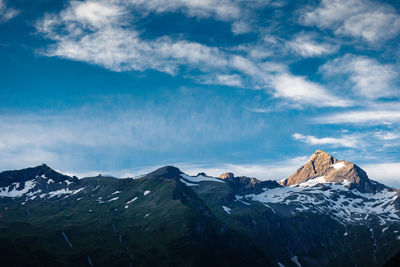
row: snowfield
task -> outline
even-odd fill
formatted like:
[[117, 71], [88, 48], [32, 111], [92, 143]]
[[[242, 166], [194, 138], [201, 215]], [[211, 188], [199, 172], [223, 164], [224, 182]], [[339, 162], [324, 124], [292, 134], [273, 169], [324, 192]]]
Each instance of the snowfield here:
[[[226, 182], [218, 178], [214, 177], [205, 176], [201, 175], [197, 176], [190, 176], [185, 174], [181, 174], [181, 177], [188, 182], [192, 184], [192, 185], [189, 186], [193, 186], [193, 184], [197, 184], [201, 182], [207, 181], [210, 182], [215, 182], [224, 183]], [[182, 179], [181, 180], [182, 182]]]
[[324, 213], [331, 214], [331, 217], [341, 222], [358, 223], [362, 223], [371, 219], [369, 215], [376, 215], [381, 225], [395, 221], [400, 221], [397, 210], [393, 202], [398, 198], [397, 193], [389, 189], [385, 189], [375, 194], [362, 193], [354, 189], [350, 190], [347, 186], [351, 183], [345, 179], [342, 183], [336, 184], [330, 182], [326, 182], [323, 176], [321, 176], [300, 184], [288, 187], [282, 187], [271, 189], [263, 188], [264, 193], [256, 194], [251, 194], [243, 196], [236, 196], [237, 200], [256, 201], [265, 204], [277, 204], [291, 206], [293, 207], [293, 212], [302, 212], [307, 211], [317, 213]]
[[36, 182], [32, 180], [30, 181], [26, 181], [23, 188], [21, 188], [20, 183], [14, 183], [9, 186], [5, 187], [0, 187], [0, 197], [22, 197], [36, 186]]

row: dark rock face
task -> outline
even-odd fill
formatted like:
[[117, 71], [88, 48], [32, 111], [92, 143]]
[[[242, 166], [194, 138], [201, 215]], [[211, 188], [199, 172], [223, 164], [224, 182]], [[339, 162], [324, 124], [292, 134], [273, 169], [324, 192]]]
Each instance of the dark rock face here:
[[166, 167], [162, 167], [148, 174], [147, 177], [156, 178], [174, 179], [180, 176], [182, 173], [179, 169], [173, 166], [164, 166]]
[[231, 185], [235, 192], [235, 193], [240, 194], [257, 194], [261, 192], [262, 192], [263, 187], [264, 188], [272, 189], [278, 187], [282, 187], [275, 181], [261, 181], [253, 177], [239, 176], [240, 177], [225, 178], [224, 180], [230, 185]]
[[383, 267], [396, 267], [400, 266], [400, 252], [396, 254], [396, 255], [383, 265]]

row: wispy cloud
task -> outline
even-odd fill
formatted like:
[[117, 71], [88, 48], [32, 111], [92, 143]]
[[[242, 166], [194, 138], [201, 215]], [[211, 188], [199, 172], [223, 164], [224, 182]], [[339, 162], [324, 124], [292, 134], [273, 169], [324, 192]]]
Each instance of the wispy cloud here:
[[124, 27], [126, 17], [120, 7], [111, 3], [95, 2], [72, 2], [69, 7], [57, 15], [53, 14], [47, 15], [37, 23], [36, 27], [39, 32], [57, 43], [44, 53], [49, 56], [57, 56], [75, 60], [83, 61], [103, 66], [114, 71], [124, 71], [133, 70], [142, 71], [148, 69], [153, 69], [168, 73], [175, 74], [181, 65], [199, 65], [210, 68], [217, 66], [222, 67], [227, 66], [227, 60], [218, 48], [214, 48], [202, 45], [198, 43], [181, 40], [175, 41], [167, 37], [161, 37], [151, 41], [141, 39], [138, 32], [134, 29]]
[[400, 108], [389, 108], [381, 107], [381, 109], [372, 108], [368, 110], [364, 110], [350, 111], [331, 114], [323, 116], [319, 116], [313, 119], [314, 123], [325, 124], [368, 124], [379, 125], [396, 122], [396, 123], [400, 122]]
[[396, 97], [400, 95], [397, 84], [399, 73], [393, 65], [380, 63], [374, 59], [363, 56], [344, 55], [343, 57], [337, 58], [323, 65], [320, 70], [323, 74], [334, 78], [334, 82], [337, 83], [342, 79], [338, 79], [338, 76], [344, 76], [349, 81], [341, 86], [346, 86], [350, 87], [356, 94], [369, 99], [377, 99], [383, 97]]
[[321, 107], [325, 106], [340, 107], [344, 107], [352, 105], [351, 101], [345, 98], [339, 98], [332, 94], [321, 85], [313, 82], [308, 81], [303, 77], [299, 76], [295, 76], [288, 74], [282, 74], [274, 77], [272, 81], [273, 86], [275, 90], [274, 94], [276, 97], [280, 97], [290, 99], [298, 103], [304, 103], [312, 105]]
[[231, 29], [233, 34], [238, 35], [246, 33], [251, 32], [252, 29], [250, 24], [245, 21], [240, 20], [233, 23]]
[[17, 16], [20, 12], [21, 11], [11, 8], [7, 7], [5, 1], [1, 0], [0, 1], [0, 23], [3, 23], [8, 21]]
[[294, 133], [296, 134], [293, 134], [293, 138], [295, 139], [314, 146], [327, 145], [333, 147], [344, 147], [353, 148], [357, 147], [361, 145], [359, 137], [352, 135], [345, 135], [338, 137], [324, 137], [320, 138], [310, 135], [303, 135], [298, 133]]
[[322, 0], [319, 6], [315, 9], [305, 13], [301, 18], [301, 22], [307, 25], [315, 25], [322, 29], [332, 29], [335, 34], [361, 38], [371, 43], [392, 38], [400, 31], [400, 17], [396, 10], [389, 5], [367, 0]]
[[244, 82], [242, 76], [237, 74], [218, 74], [214, 75], [205, 75], [201, 77], [197, 78], [200, 83], [216, 85], [223, 85], [235, 87], [244, 87]]
[[400, 133], [393, 132], [389, 131], [380, 131], [376, 133], [375, 134], [375, 135], [378, 139], [390, 141], [393, 140], [400, 139]]
[[325, 55], [332, 54], [338, 51], [339, 46], [326, 42], [316, 40], [315, 36], [311, 34], [298, 34], [291, 39], [288, 43], [287, 41], [287, 46], [292, 50], [298, 54], [304, 57], [316, 57]]
[[[112, 99], [113, 105], [100, 104], [86, 105], [81, 108], [71, 109], [58, 112], [22, 113], [8, 113], [0, 116], [0, 168], [5, 169], [47, 163], [60, 169], [80, 168], [103, 165], [104, 170], [111, 165], [118, 165], [118, 159], [126, 157], [132, 160], [143, 161], [151, 155], [154, 161], [163, 161], [157, 155], [166, 161], [171, 156], [161, 157], [166, 152], [179, 155], [192, 155], [192, 151], [207, 146], [211, 147], [249, 138], [253, 138], [261, 133], [264, 126], [262, 122], [254, 124], [254, 120], [249, 120], [245, 114], [237, 114], [235, 105], [225, 105], [223, 109], [220, 108], [220, 99], [207, 98], [207, 100], [188, 94], [176, 99], [176, 95], [165, 97], [163, 101], [170, 101], [174, 105], [157, 105], [150, 103], [142, 103], [126, 96], [122, 99]], [[92, 157], [101, 154], [101, 158]]]

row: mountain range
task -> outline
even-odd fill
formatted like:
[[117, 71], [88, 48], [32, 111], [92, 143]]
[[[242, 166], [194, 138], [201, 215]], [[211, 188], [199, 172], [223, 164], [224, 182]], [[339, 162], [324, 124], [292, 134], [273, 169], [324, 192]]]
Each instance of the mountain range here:
[[59, 173], [44, 164], [36, 167], [0, 173], [0, 241], [1, 261], [4, 266], [336, 266], [396, 266], [400, 261], [400, 209], [399, 191], [368, 178], [367, 173], [351, 162], [336, 159], [322, 150], [317, 150], [304, 165], [287, 178], [279, 181], [262, 181], [252, 177], [236, 176], [232, 173], [226, 173], [214, 178], [203, 173], [191, 177], [172, 166], [162, 167], [148, 174], [132, 178], [117, 178], [99, 175], [80, 179]]

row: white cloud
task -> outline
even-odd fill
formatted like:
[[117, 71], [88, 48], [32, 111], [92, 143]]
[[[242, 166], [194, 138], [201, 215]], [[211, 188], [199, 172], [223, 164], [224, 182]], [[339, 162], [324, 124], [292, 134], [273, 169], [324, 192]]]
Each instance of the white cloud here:
[[235, 33], [233, 34], [238, 35], [250, 32], [251, 31], [251, 27], [247, 22], [241, 21], [237, 21], [233, 23], [232, 24], [232, 33]]
[[300, 20], [306, 25], [315, 25], [322, 29], [332, 29], [337, 34], [361, 38], [369, 42], [379, 42], [377, 41], [393, 38], [400, 30], [400, 17], [396, 10], [389, 5], [367, 0], [322, 0], [319, 6], [315, 9], [306, 13]]
[[378, 181], [386, 185], [391, 186], [398, 188], [400, 188], [400, 163], [398, 162], [393, 162], [389, 163], [374, 163], [363, 165], [362, 167], [367, 173], [369, 177], [370, 178]]
[[[341, 107], [351, 105], [350, 101], [336, 97], [321, 85], [291, 74], [285, 65], [272, 62], [265, 62], [262, 58], [246, 57], [241, 52], [215, 47], [211, 47], [200, 43], [183, 40], [176, 40], [167, 36], [161, 36], [154, 39], [144, 39], [130, 22], [133, 18], [129, 13], [130, 9], [125, 5], [149, 5], [154, 8], [159, 1], [135, 2], [122, 4], [118, 1], [113, 2], [97, 1], [87, 0], [89, 1], [73, 1], [62, 11], [58, 14], [48, 14], [37, 23], [36, 27], [39, 33], [55, 42], [43, 54], [49, 56], [56, 56], [102, 66], [113, 71], [142, 71], [151, 69], [175, 75], [179, 73], [181, 69], [194, 69], [201, 72], [196, 80], [202, 82], [260, 89], [264, 89], [278, 98], [282, 98], [298, 105], [310, 105], [320, 107], [330, 106]], [[188, 6], [202, 5], [203, 2], [187, 1]], [[170, 10], [167, 2], [159, 12]], [[176, 3], [182, 4], [184, 2], [176, 1]]]
[[292, 50], [298, 54], [304, 57], [314, 57], [332, 54], [338, 51], [339, 46], [324, 42], [320, 42], [315, 39], [313, 35], [307, 34], [298, 34], [291, 40], [287, 42], [287, 46]]
[[398, 133], [386, 131], [380, 131], [375, 134], [375, 136], [379, 139], [387, 141], [391, 141], [393, 140], [400, 139], [400, 134]]
[[293, 139], [299, 140], [305, 143], [312, 145], [327, 145], [333, 147], [344, 147], [355, 148], [360, 146], [361, 145], [360, 141], [358, 137], [353, 135], [345, 135], [338, 138], [336, 137], [326, 137], [320, 138], [310, 135], [304, 135], [297, 133], [293, 134]]
[[10, 20], [16, 16], [20, 13], [20, 11], [12, 8], [8, 8], [3, 0], [0, 0], [0, 23], [2, 23], [6, 22]]
[[223, 54], [216, 48], [209, 47], [198, 43], [181, 40], [175, 41], [167, 37], [160, 37], [154, 40], [145, 40], [141, 39], [138, 32], [131, 28], [125, 27], [126, 14], [117, 6], [111, 3], [89, 1], [85, 2], [73, 2], [67, 8], [58, 15], [47, 15], [37, 23], [37, 30], [48, 38], [57, 43], [44, 53], [49, 56], [57, 56], [75, 60], [83, 61], [103, 66], [114, 71], [136, 70], [141, 71], [148, 69], [153, 69], [168, 73], [175, 74], [181, 65], [197, 66], [201, 69], [206, 67], [210, 68], [215, 67], [223, 68], [227, 65], [227, 61]]
[[214, 75], [205, 75], [205, 76], [198, 79], [200, 83], [218, 85], [222, 85], [236, 87], [244, 87], [244, 82], [241, 76], [237, 74], [218, 74]]
[[345, 107], [351, 105], [351, 101], [344, 98], [342, 99], [331, 94], [326, 90], [323, 86], [313, 82], [307, 81], [304, 77], [291, 75], [292, 74], [279, 74], [272, 79], [272, 84], [275, 91], [274, 93], [275, 97], [280, 97], [284, 98], [289, 99], [298, 103], [303, 103], [321, 107], [331, 106], [334, 107]]
[[110, 24], [121, 24], [121, 16], [127, 13], [119, 6], [111, 4], [106, 5], [96, 1], [89, 1], [85, 2], [71, 1], [71, 7], [65, 11], [63, 15], [65, 20], [69, 20], [72, 22], [79, 21], [83, 23], [87, 23], [96, 27], [104, 26]]
[[384, 107], [380, 109], [371, 108], [370, 110], [349, 111], [322, 116], [316, 117], [313, 121], [320, 124], [371, 124], [375, 125], [391, 123], [396, 122], [400, 122], [400, 109], [396, 108], [388, 109]]
[[362, 56], [345, 55], [345, 56], [333, 60], [327, 63], [320, 68], [324, 75], [334, 77], [335, 83], [337, 82], [336, 76], [345, 75], [350, 82], [350, 86], [355, 93], [369, 99], [377, 99], [383, 97], [388, 97], [399, 96], [399, 91], [396, 82], [398, 79], [398, 73], [393, 65], [387, 64], [381, 64], [374, 59]]

